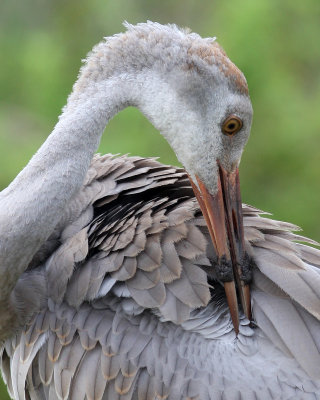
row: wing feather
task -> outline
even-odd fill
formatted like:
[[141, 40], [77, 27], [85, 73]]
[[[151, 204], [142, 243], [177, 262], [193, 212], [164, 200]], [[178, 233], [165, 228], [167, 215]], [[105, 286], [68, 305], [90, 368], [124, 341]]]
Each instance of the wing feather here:
[[320, 275], [314, 270], [308, 267], [300, 261], [299, 262], [302, 267], [297, 268], [297, 257], [293, 255], [287, 256], [287, 254], [279, 255], [261, 248], [257, 248], [254, 253], [257, 264], [261, 272], [274, 282], [293, 299], [300, 304], [313, 315], [318, 319], [320, 319]]
[[148, 373], [146, 369], [143, 369], [140, 374], [137, 383], [138, 400], [154, 400], [156, 392], [154, 383], [155, 379], [151, 377]]
[[53, 374], [53, 370], [54, 364], [50, 359], [48, 356], [47, 349], [47, 344], [40, 349], [38, 357], [39, 368], [39, 372], [40, 378], [44, 385], [49, 385], [51, 381]]
[[[274, 330], [291, 353], [308, 374], [315, 379], [319, 379], [320, 375], [320, 354], [307, 325], [301, 317], [293, 303], [288, 299], [282, 299], [257, 291], [253, 293], [254, 302], [265, 314], [275, 329]], [[261, 329], [267, 332], [262, 320], [259, 319], [259, 312], [255, 312], [257, 322]], [[315, 322], [319, 325], [319, 321]], [[295, 334], [292, 334], [293, 330]]]

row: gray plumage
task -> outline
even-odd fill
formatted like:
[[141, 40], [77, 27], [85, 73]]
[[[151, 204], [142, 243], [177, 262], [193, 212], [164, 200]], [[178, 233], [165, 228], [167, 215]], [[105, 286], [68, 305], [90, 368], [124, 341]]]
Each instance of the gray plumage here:
[[[9, 304], [13, 311], [13, 318], [4, 307], [1, 312], [10, 324], [0, 328], [3, 344], [1, 352], [1, 369], [10, 394], [15, 399], [107, 399], [112, 400], [205, 399], [320, 399], [320, 250], [297, 242], [316, 243], [292, 232], [298, 228], [290, 224], [264, 217], [262, 211], [243, 204], [245, 243], [246, 252], [252, 257], [253, 278], [251, 290], [254, 325], [241, 313], [238, 336], [234, 331], [222, 284], [216, 277], [213, 266], [217, 265], [217, 255], [187, 175], [183, 169], [163, 165], [154, 159], [94, 155], [89, 168], [83, 167], [85, 178], [68, 193], [54, 194], [47, 208], [61, 202], [50, 215], [49, 228], [38, 228], [46, 220], [40, 205], [34, 214], [41, 213], [38, 219], [29, 216], [30, 247], [26, 245], [19, 257], [9, 251], [10, 237], [1, 250], [2, 261], [8, 256], [11, 268], [15, 269], [17, 281], [12, 288], [9, 276], [7, 285], [11, 290], [9, 303], [2, 291], [1, 304]], [[153, 38], [159, 30], [165, 37], [166, 31], [185, 40], [188, 34], [175, 28], [149, 23], [130, 28], [129, 33], [143, 37], [149, 29]], [[14, 195], [19, 198], [23, 178], [27, 178], [33, 165], [41, 167], [36, 155], [34, 160], [3, 194], [0, 203], [4, 220], [3, 204]], [[20, 209], [26, 206], [22, 214], [15, 210], [9, 214], [17, 224], [28, 214], [30, 193], [17, 202]], [[80, 78], [65, 113], [80, 103], [85, 84]], [[92, 58], [82, 76], [98, 73], [93, 67]], [[195, 47], [200, 38], [192, 33], [188, 38]], [[77, 174], [72, 166], [62, 174]], [[1, 270], [2, 286], [6, 284], [3, 280], [8, 268]], [[49, 193], [39, 186], [40, 198]], [[189, 160], [187, 167], [190, 176], [193, 161]], [[179, 59], [179, 45], [172, 59]], [[30, 242], [40, 237], [44, 236], [37, 245]], [[154, 64], [155, 53], [147, 59]], [[95, 57], [104, 46], [99, 44]], [[36, 174], [46, 174], [41, 168]], [[109, 75], [113, 64], [111, 56]]]

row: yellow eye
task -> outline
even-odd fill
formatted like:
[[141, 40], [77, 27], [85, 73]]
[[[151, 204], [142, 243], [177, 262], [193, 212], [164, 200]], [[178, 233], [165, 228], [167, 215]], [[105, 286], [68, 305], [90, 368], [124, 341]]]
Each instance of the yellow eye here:
[[243, 124], [242, 120], [238, 117], [234, 115], [231, 115], [223, 122], [222, 127], [222, 132], [227, 135], [232, 136], [234, 135], [242, 128]]

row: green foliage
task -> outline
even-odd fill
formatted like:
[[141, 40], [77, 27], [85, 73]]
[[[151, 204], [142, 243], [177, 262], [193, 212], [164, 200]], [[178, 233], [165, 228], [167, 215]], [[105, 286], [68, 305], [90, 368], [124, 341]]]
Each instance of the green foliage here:
[[[308, 235], [320, 241], [320, 170], [319, 166], [320, 132], [320, 48], [319, 44], [320, 30], [320, 0], [293, 1], [289, 0], [229, 0], [225, 1], [197, 0], [119, 0], [115, 1], [107, 0], [29, 0], [22, 2], [2, 0], [0, 8], [0, 188], [4, 188], [17, 174], [51, 131], [79, 70], [81, 60], [94, 44], [106, 36], [124, 30], [121, 24], [124, 19], [134, 23], [150, 19], [163, 23], [172, 22], [189, 27], [204, 36], [216, 35], [230, 57], [244, 72], [247, 78], [255, 112], [252, 135], [243, 158], [241, 171], [243, 201], [274, 213], [276, 218], [288, 220], [302, 226]], [[99, 148], [99, 152], [128, 153], [147, 156], [159, 156], [164, 163], [177, 163], [174, 154], [163, 139], [136, 109], [128, 109], [118, 115], [109, 125]], [[0, 400], [7, 399], [5, 387], [0, 387]]]

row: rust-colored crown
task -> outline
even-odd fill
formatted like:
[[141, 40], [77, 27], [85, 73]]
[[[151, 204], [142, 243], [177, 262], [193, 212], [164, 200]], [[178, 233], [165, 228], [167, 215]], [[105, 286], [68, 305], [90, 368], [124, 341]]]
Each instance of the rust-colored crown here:
[[[231, 61], [221, 46], [217, 42], [213, 42], [203, 43], [203, 41], [194, 41], [188, 51], [188, 56], [197, 56], [210, 65], [216, 65], [219, 69], [224, 75], [228, 79], [231, 86], [235, 91], [245, 95], [249, 94], [248, 90], [248, 86], [245, 78], [243, 74]], [[194, 63], [190, 63], [189, 67], [190, 69], [195, 67]]]

